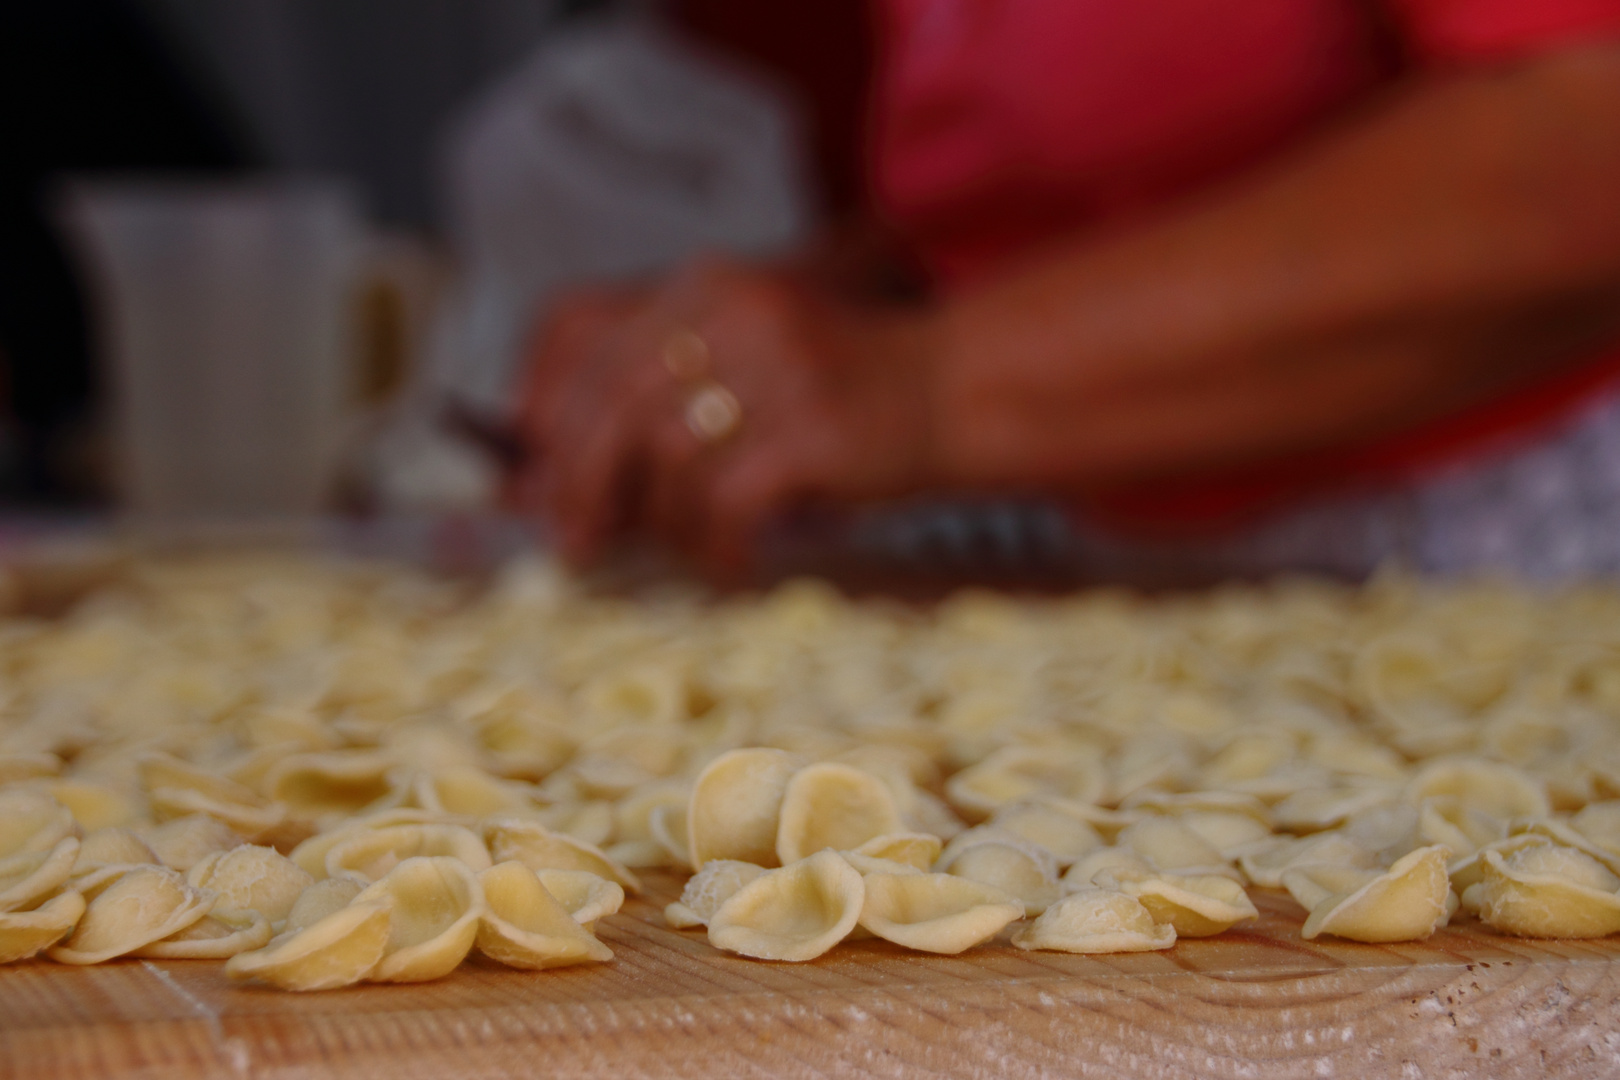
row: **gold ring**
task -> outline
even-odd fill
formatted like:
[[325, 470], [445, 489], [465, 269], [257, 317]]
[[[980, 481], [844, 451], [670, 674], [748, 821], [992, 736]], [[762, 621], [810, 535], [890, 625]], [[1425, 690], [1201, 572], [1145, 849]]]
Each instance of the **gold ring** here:
[[687, 398], [685, 408], [685, 421], [688, 428], [699, 441], [708, 445], [718, 444], [733, 435], [741, 427], [742, 411], [740, 403], [733, 393], [718, 383], [709, 381], [694, 390]]
[[688, 327], [679, 327], [670, 333], [663, 344], [662, 359], [665, 367], [679, 382], [690, 383], [703, 379], [708, 373], [710, 364], [710, 352], [707, 342], [698, 334]]

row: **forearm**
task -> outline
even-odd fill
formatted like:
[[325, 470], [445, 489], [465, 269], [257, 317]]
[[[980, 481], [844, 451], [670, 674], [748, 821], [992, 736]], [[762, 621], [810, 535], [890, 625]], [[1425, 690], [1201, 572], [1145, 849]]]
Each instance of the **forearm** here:
[[1620, 49], [1601, 49], [1547, 59], [1520, 68], [1419, 82], [1271, 168], [1155, 222], [1075, 243], [951, 304], [939, 317], [935, 407], [940, 474], [954, 484], [1089, 485], [1191, 469], [1342, 441], [1445, 411], [1568, 356], [1608, 327], [1620, 257]]

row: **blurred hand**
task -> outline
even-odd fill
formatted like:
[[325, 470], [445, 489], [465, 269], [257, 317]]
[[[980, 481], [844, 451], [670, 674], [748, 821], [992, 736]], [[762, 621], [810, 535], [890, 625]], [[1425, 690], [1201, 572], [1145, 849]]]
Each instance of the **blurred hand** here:
[[[749, 567], [754, 541], [765, 523], [806, 501], [854, 502], [896, 494], [927, 484], [932, 454], [930, 326], [927, 316], [862, 309], [788, 273], [705, 259], [686, 268], [661, 287], [580, 292], [558, 304], [541, 337], [521, 407], [520, 428], [530, 453], [512, 488], [518, 507], [544, 514], [556, 526], [565, 556], [588, 563], [619, 533], [642, 532], [668, 542], [716, 576], [734, 576]], [[686, 419], [693, 395], [715, 385], [732, 394], [741, 411], [735, 429], [720, 439], [706, 439]], [[685, 344], [684, 358], [702, 370], [673, 373], [665, 358], [673, 340]]]
[[[1126, 486], [1217, 476], [1226, 469], [1363, 444], [1533, 384], [1620, 338], [1620, 45], [1600, 44], [1522, 62], [1415, 78], [1344, 126], [1201, 197], [1114, 228], [1076, 232], [920, 315], [864, 303], [814, 281], [808, 264], [793, 274], [713, 261], [693, 265], [663, 287], [587, 293], [559, 306], [538, 350], [522, 414], [529, 463], [514, 481], [519, 503], [549, 514], [570, 557], [589, 561], [615, 536], [633, 529], [666, 539], [718, 573], [742, 570], [764, 522], [806, 500], [863, 501], [921, 488], [1095, 493]], [[706, 379], [735, 395], [741, 422], [725, 439], [703, 440], [687, 425], [686, 410]], [[663, 359], [672, 338], [706, 342], [703, 376], [672, 374]]]

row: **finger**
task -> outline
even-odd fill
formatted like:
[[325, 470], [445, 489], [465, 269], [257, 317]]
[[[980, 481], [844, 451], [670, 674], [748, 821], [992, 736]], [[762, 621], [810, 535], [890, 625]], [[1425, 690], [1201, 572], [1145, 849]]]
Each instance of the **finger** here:
[[659, 365], [646, 359], [649, 350], [636, 340], [616, 343], [616, 352], [590, 368], [579, 372], [558, 395], [555, 414], [546, 426], [547, 440], [546, 449], [551, 455], [566, 458], [588, 443], [608, 413], [625, 414], [621, 427], [643, 424], [675, 410], [671, 380]]
[[556, 423], [571, 385], [579, 379], [582, 372], [600, 364], [605, 356], [612, 355], [616, 343], [644, 303], [645, 290], [607, 292], [593, 292], [560, 302], [541, 328], [527, 366], [520, 394], [518, 414], [520, 425], [526, 434], [543, 442]]
[[593, 559], [611, 534], [634, 520], [640, 508], [636, 482], [654, 462], [650, 440], [662, 421], [679, 412], [667, 374], [653, 365], [625, 366], [605, 377], [581, 378], [559, 423], [551, 457], [555, 460], [547, 503], [564, 539], [564, 550], [580, 561]]
[[745, 576], [755, 567], [757, 544], [767, 522], [809, 491], [808, 475], [793, 455], [760, 451], [728, 458], [715, 470], [705, 498], [701, 499], [702, 517], [698, 524], [701, 532], [692, 549], [696, 560], [715, 578], [731, 581]]
[[616, 525], [622, 503], [621, 495], [635, 456], [633, 422], [623, 410], [604, 407], [569, 445], [566, 453], [555, 453], [545, 466], [540, 495], [545, 514], [557, 529], [563, 554], [569, 560], [582, 565], [595, 561]]
[[614, 325], [618, 318], [608, 304], [598, 299], [560, 302], [539, 326], [529, 349], [526, 388], [542, 394], [570, 372], [584, 354], [589, 353], [591, 343]]
[[649, 459], [644, 489], [641, 522], [648, 531], [682, 550], [688, 549], [698, 528], [701, 505], [699, 496], [705, 485], [704, 478], [713, 461], [715, 450], [704, 446], [691, 432], [683, 420], [669, 416], [655, 427], [649, 440]]

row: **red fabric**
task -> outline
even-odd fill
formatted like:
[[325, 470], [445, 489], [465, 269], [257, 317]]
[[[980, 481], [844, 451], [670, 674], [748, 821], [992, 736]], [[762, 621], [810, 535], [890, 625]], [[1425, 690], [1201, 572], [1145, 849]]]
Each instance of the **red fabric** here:
[[1007, 257], [1059, 234], [1157, 204], [1255, 160], [1294, 139], [1324, 114], [1359, 97], [1381, 79], [1372, 35], [1351, 0], [886, 0], [875, 121], [878, 205], [901, 226], [946, 285], [961, 285], [992, 270]]
[[1437, 62], [1499, 59], [1620, 32], [1620, 5], [1612, 0], [1392, 0], [1391, 6], [1417, 57]]
[[[1499, 59], [1620, 33], [1620, 0], [879, 0], [882, 18], [872, 126], [875, 199], [879, 208], [914, 246], [947, 291], [964, 288], [1019, 254], [1060, 237], [1140, 213], [1272, 155], [1395, 76], [1397, 51], [1424, 66]], [[1109, 500], [1115, 517], [1160, 523], [1225, 521], [1345, 479], [1395, 477], [1547, 424], [1620, 375], [1619, 354], [1578, 374], [1398, 439], [1190, 485]], [[1399, 50], [1390, 50], [1389, 30], [1399, 35]]]

